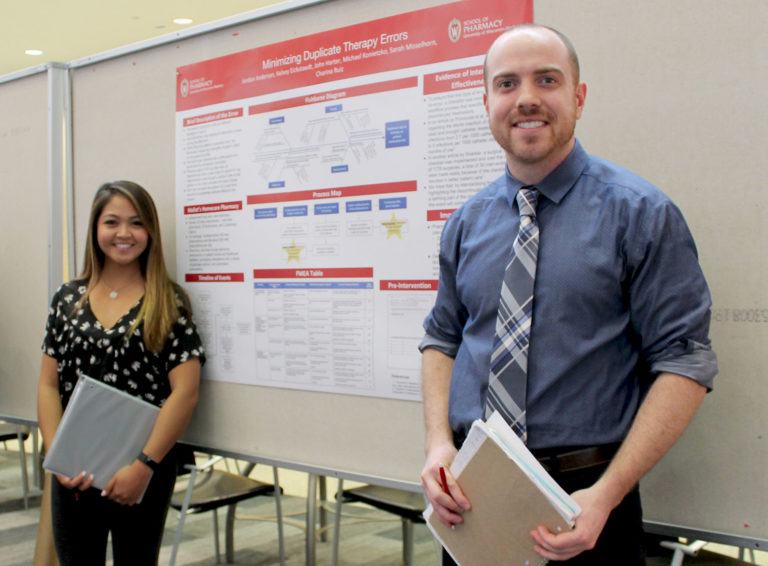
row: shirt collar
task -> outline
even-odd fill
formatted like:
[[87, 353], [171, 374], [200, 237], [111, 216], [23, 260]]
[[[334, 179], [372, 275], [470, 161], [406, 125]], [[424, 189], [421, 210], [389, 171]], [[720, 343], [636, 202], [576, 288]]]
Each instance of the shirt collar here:
[[[563, 162], [559, 165], [544, 179], [534, 186], [549, 200], [558, 204], [575, 184], [588, 165], [588, 155], [577, 139], [572, 150]], [[518, 190], [525, 185], [512, 176], [507, 166], [506, 170], [507, 188], [507, 199], [512, 207]]]

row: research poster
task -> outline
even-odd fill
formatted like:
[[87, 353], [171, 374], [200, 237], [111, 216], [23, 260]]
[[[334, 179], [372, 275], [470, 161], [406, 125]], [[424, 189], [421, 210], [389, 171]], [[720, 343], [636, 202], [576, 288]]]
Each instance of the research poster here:
[[204, 378], [255, 385], [412, 400], [420, 400], [420, 356], [417, 346], [423, 336], [422, 322], [434, 302], [438, 281], [439, 236], [446, 218], [471, 195], [503, 172], [503, 155], [489, 133], [482, 100], [482, 61], [489, 44], [508, 26], [532, 20], [532, 0], [467, 0], [289, 40], [178, 68], [176, 100], [176, 178], [177, 274], [192, 297], [197, 323], [209, 355]]

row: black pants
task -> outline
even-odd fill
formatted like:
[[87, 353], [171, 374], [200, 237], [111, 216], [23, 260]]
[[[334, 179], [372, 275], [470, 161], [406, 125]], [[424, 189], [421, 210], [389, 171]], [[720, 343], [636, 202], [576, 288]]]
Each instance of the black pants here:
[[91, 488], [82, 492], [65, 488], [54, 477], [51, 486], [51, 499], [54, 539], [60, 566], [101, 566], [105, 565], [108, 534], [112, 536], [113, 566], [151, 566], [157, 564], [164, 526], [176, 476], [176, 457], [173, 449], [164, 459], [159, 468], [153, 475], [141, 503], [133, 506], [124, 506], [101, 497], [99, 489]]
[[[645, 566], [645, 553], [643, 541], [642, 511], [639, 492], [636, 488], [613, 510], [598, 540], [594, 549], [585, 552], [567, 561], [553, 561], [549, 564], [563, 564], [571, 566]], [[579, 471], [551, 474], [566, 492], [570, 493], [593, 485], [605, 470], [606, 464]], [[455, 563], [444, 550], [443, 566], [455, 566]], [[531, 537], [531, 547], [536, 543]]]

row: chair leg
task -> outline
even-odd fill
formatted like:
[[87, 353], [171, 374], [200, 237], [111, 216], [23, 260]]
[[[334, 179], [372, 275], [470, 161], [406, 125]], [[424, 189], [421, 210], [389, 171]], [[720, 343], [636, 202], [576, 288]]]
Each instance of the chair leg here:
[[32, 436], [33, 440], [32, 444], [33, 450], [32, 454], [33, 466], [33, 482], [36, 487], [42, 490], [44, 479], [44, 473], [42, 469], [42, 460], [39, 447], [39, 435], [37, 426], [32, 426]]
[[341, 519], [343, 498], [342, 494], [343, 490], [343, 479], [339, 477], [337, 490], [335, 511], [333, 535], [332, 562], [331, 561], [332, 566], [338, 566], [338, 555], [339, 549], [340, 529]]
[[219, 535], [218, 520], [218, 512], [217, 508], [212, 510], [213, 516], [213, 530], [214, 540], [215, 556], [216, 564], [221, 564], [220, 555]]
[[[234, 523], [236, 515], [236, 504], [227, 507], [225, 530], [225, 557], [227, 565], [235, 562], [234, 557]], [[236, 460], [235, 465], [237, 473], [246, 477], [250, 475], [255, 466], [255, 463], [250, 463], [246, 465], [245, 469], [241, 471], [239, 464]]]
[[405, 566], [411, 566], [413, 562], [413, 524], [410, 520], [403, 518], [402, 523], [403, 563], [404, 561]]
[[707, 543], [704, 541], [695, 541], [690, 544], [685, 544], [673, 541], [663, 541], [659, 543], [663, 547], [669, 549], [674, 550], [670, 566], [682, 566], [683, 562], [685, 556], [697, 556], [699, 552]]
[[751, 558], [751, 563], [756, 563], [755, 558], [754, 549], [750, 548], [739, 547], [738, 552], [738, 559], [744, 561], [746, 561], [745, 552], [749, 551]]
[[[279, 551], [279, 557], [280, 565], [284, 566], [285, 562], [285, 549], [283, 531], [282, 505], [279, 480], [277, 467], [273, 467], [274, 486], [275, 486], [274, 492], [277, 520]], [[234, 554], [234, 523], [236, 516], [236, 504], [228, 506], [227, 510], [225, 532], [225, 556], [227, 565], [235, 563]], [[249, 467], [243, 473], [246, 477], [254, 467]]]
[[319, 508], [320, 539], [321, 542], [327, 542], [326, 528], [327, 523], [327, 513], [325, 505], [327, 498], [327, 480], [326, 476], [318, 476], [319, 499], [320, 503]]
[[24, 437], [23, 433], [19, 431], [17, 434], [17, 438], [19, 446], [19, 452], [22, 474], [22, 490], [25, 511], [29, 509], [29, 485], [27, 467], [24, 443]]
[[273, 467], [274, 489], [274, 493], [276, 509], [279, 547], [279, 558], [281, 566], [285, 566], [285, 556], [284, 537], [283, 524], [281, 491], [280, 486], [277, 467]]
[[315, 563], [315, 543], [317, 495], [317, 476], [312, 473], [308, 473], [307, 504], [306, 533], [305, 539], [306, 545], [306, 564], [310, 565]]
[[170, 558], [169, 566], [175, 566], [176, 558], [183, 530], [184, 523], [191, 498], [191, 494], [193, 489], [197, 470], [193, 467], [190, 472], [189, 481], [182, 507], [179, 513], [179, 517]]
[[234, 522], [236, 514], [236, 509], [237, 503], [227, 506], [225, 525], [225, 557], [227, 565], [235, 562], [234, 557]]

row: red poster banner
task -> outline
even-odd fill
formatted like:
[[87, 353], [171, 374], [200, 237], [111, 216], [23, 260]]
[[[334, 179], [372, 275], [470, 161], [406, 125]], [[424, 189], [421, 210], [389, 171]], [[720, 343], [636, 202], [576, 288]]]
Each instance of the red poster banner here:
[[232, 201], [234, 202], [214, 203], [199, 205], [184, 206], [184, 215], [210, 213], [229, 212], [242, 210], [243, 206], [242, 201]]
[[414, 88], [418, 86], [418, 77], [413, 77], [358, 86], [277, 101], [273, 102], [249, 106], [249, 115], [264, 113], [311, 104], [334, 101], [336, 100], [409, 88]]
[[429, 8], [281, 42], [177, 68], [176, 110], [180, 111], [353, 77], [482, 55], [496, 36], [512, 24], [533, 21], [532, 0], [513, 2], [509, 0], [464, 0], [455, 3]]
[[200, 116], [191, 117], [184, 120], [184, 127], [194, 126], [213, 122], [238, 118], [243, 116], [243, 112], [242, 108], [237, 108], [235, 109], [227, 110], [205, 114]]
[[454, 209], [447, 209], [443, 210], [427, 210], [427, 221], [431, 222], [434, 221], [443, 221], [447, 220], [450, 215], [456, 210]]
[[189, 273], [185, 275], [185, 282], [214, 282], [218, 283], [229, 282], [244, 282], [244, 273], [203, 273], [191, 274]]
[[424, 83], [423, 87], [424, 95], [438, 94], [439, 93], [481, 87], [484, 83], [482, 66], [475, 66], [466, 68], [429, 74], [424, 75]]
[[417, 190], [417, 181], [404, 181], [400, 182], [331, 188], [327, 189], [274, 193], [259, 195], [248, 195], [246, 204], [253, 205], [308, 200], [355, 197], [382, 194], [406, 192], [413, 192]]
[[380, 291], [436, 291], [438, 288], [438, 280], [380, 280]]
[[373, 267], [356, 267], [354, 268], [322, 268], [268, 269], [254, 269], [253, 275], [255, 279], [280, 279], [303, 278], [369, 278], [373, 277]]

